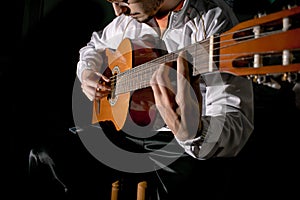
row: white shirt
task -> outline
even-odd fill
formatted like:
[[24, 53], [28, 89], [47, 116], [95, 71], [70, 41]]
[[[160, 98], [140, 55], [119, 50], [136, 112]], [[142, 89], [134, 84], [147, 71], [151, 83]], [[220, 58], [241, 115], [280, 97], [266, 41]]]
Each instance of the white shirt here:
[[[84, 47], [80, 49], [80, 56], [77, 68], [77, 76], [81, 81], [81, 74], [84, 69], [91, 68], [99, 70], [103, 62], [102, 59], [103, 53], [106, 48], [117, 49], [121, 41], [125, 38], [135, 39], [138, 38], [144, 38], [150, 35], [163, 40], [166, 48], [168, 52], [172, 52], [208, 38], [210, 36], [228, 30], [238, 22], [232, 11], [224, 1], [220, 0], [198, 1], [200, 0], [185, 0], [183, 7], [180, 11], [171, 12], [167, 28], [161, 38], [159, 32], [150, 25], [154, 22], [154, 18], [147, 23], [140, 23], [129, 16], [122, 15], [116, 18], [101, 31], [93, 33], [90, 42]], [[203, 104], [202, 119], [203, 129], [194, 139], [185, 141], [180, 141], [176, 138], [178, 142], [185, 150], [190, 155], [199, 159], [206, 159], [213, 156], [220, 157], [227, 157], [237, 155], [246, 143], [253, 130], [253, 96], [252, 83], [245, 78], [239, 77], [224, 73], [214, 73], [202, 74], [205, 84], [200, 86], [202, 88]]]

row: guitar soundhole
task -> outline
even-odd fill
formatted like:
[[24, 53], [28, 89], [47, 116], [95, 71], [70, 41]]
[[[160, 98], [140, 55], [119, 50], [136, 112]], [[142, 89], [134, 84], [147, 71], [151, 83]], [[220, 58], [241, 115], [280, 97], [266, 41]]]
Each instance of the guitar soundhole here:
[[150, 125], [154, 120], [155, 116], [155, 109], [154, 98], [152, 90], [150, 87], [138, 90], [136, 90], [132, 95], [130, 101], [130, 108], [129, 110], [131, 118], [135, 124], [142, 127]]

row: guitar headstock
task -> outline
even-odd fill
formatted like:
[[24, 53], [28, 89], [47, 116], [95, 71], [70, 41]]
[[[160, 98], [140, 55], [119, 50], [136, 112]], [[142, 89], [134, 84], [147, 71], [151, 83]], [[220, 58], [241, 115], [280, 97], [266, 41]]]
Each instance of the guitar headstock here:
[[220, 35], [219, 47], [219, 70], [222, 71], [232, 73], [237, 75], [253, 77], [258, 80], [262, 76], [285, 74], [286, 80], [295, 80], [295, 76], [300, 73], [300, 6], [293, 7], [289, 6], [284, 9], [284, 10], [266, 15], [259, 15], [252, 19], [241, 23], [234, 27], [230, 30]]

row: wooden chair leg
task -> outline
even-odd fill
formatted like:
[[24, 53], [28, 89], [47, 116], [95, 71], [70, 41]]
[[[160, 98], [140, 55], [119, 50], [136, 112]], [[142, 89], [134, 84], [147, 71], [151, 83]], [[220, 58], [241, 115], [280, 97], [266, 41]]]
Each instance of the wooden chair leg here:
[[118, 180], [113, 183], [112, 184], [111, 196], [111, 200], [118, 200], [119, 186], [119, 181]]
[[137, 188], [137, 200], [145, 200], [146, 196], [146, 194], [147, 182], [145, 181], [141, 181], [143, 182], [139, 182]]

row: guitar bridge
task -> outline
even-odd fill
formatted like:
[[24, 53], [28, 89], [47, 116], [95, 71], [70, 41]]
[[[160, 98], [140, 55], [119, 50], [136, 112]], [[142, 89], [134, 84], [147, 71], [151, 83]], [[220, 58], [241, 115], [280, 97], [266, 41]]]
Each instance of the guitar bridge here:
[[118, 74], [120, 74], [120, 68], [117, 66], [115, 66], [112, 70], [112, 74], [113, 74], [110, 79], [110, 81], [111, 93], [107, 96], [107, 100], [108, 100], [111, 106], [115, 105], [115, 104], [117, 100], [116, 90], [117, 88], [117, 83], [119, 76], [118, 78]]

